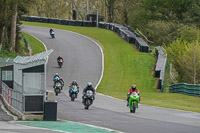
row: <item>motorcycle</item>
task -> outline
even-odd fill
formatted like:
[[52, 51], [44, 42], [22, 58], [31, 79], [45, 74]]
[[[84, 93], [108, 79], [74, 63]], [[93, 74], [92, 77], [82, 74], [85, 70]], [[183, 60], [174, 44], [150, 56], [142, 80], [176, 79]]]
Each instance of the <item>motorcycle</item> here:
[[56, 82], [60, 82], [61, 86], [61, 91], [64, 85], [64, 83], [60, 81], [60, 77], [59, 76], [55, 76], [53, 80], [54, 82], [54, 87], [56, 83]]
[[50, 34], [51, 37], [54, 38], [55, 38], [55, 34], [53, 30]]
[[83, 97], [84, 98], [84, 102], [83, 103], [85, 107], [85, 109], [89, 109], [89, 106], [93, 103], [94, 97], [94, 95], [92, 91], [91, 90], [87, 90]]
[[61, 59], [57, 61], [58, 64], [60, 68], [61, 68], [63, 64], [63, 60]]
[[60, 81], [56, 81], [54, 85], [54, 90], [57, 97], [58, 93], [61, 93], [62, 85]]
[[71, 96], [71, 101], [72, 101], [76, 100], [74, 99], [77, 98], [78, 92], [79, 94], [78, 87], [75, 85], [69, 86], [70, 87], [69, 94], [70, 98]]
[[130, 96], [129, 101], [129, 105], [130, 111], [131, 113], [135, 113], [136, 109], [137, 108], [138, 108], [139, 99], [139, 95], [135, 92], [133, 92]]

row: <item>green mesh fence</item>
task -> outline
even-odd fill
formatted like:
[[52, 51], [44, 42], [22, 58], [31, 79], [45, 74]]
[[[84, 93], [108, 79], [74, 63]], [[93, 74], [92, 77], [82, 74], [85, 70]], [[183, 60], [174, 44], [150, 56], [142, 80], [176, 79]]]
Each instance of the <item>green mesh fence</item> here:
[[200, 85], [198, 84], [192, 84], [180, 83], [178, 84], [173, 84], [169, 86], [169, 92], [172, 93], [179, 93], [192, 96], [200, 96]]

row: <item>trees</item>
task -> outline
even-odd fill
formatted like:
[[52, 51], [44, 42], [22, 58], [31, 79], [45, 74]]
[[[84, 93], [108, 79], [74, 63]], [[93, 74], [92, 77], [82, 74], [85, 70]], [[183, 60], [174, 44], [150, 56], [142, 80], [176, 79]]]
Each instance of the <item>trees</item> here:
[[10, 8], [11, 0], [0, 0], [0, 21], [1, 19], [0, 24], [0, 53], [2, 49], [2, 48], [7, 46], [8, 42], [9, 36], [8, 30], [10, 22], [9, 19], [10, 21], [9, 17], [10, 19], [11, 12]]
[[18, 0], [13, 0], [11, 3], [11, 11], [12, 9], [11, 13], [12, 11], [11, 16], [11, 28], [10, 43], [10, 47], [9, 48], [10, 52], [15, 52], [16, 38], [16, 33], [17, 35], [16, 31], [17, 19], [18, 13], [17, 9], [18, 5]]
[[28, 6], [29, 6], [35, 1], [33, 0], [0, 0], [0, 38], [0, 51], [1, 53], [2, 49], [12, 52], [20, 52], [19, 35], [19, 27], [17, 26], [19, 23], [20, 15], [21, 15], [27, 12]]
[[194, 42], [193, 42], [186, 46], [185, 50], [183, 54], [180, 58], [180, 62], [181, 66], [184, 71], [182, 72], [183, 74], [182, 78], [182, 82], [184, 82], [194, 84], [200, 84], [200, 45], [198, 41]]
[[166, 48], [168, 55], [174, 67], [178, 74], [177, 79], [180, 82], [184, 82], [194, 84], [199, 84], [200, 82], [200, 45], [198, 41], [193, 41], [189, 43], [189, 42], [178, 39], [169, 44]]

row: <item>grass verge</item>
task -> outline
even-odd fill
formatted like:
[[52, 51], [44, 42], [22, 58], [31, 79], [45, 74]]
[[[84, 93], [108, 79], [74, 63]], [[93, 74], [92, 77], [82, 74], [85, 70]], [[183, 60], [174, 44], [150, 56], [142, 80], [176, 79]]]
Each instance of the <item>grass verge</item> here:
[[105, 29], [87, 27], [69, 26], [52, 24], [31, 22], [23, 22], [24, 25], [29, 25], [60, 29], [67, 30], [79, 33], [88, 36], [93, 39], [97, 40], [101, 46], [104, 52], [104, 76], [99, 86], [98, 87], [97, 92], [98, 92], [118, 98], [126, 100], [126, 95], [128, 90], [132, 84], [136, 84], [141, 94], [141, 103], [144, 104], [163, 107], [170, 108], [185, 110], [189, 111], [200, 112], [200, 98], [198, 97], [188, 96], [180, 94], [174, 94], [166, 92], [161, 93], [155, 89], [156, 80], [153, 76], [153, 68], [155, 60], [151, 53], [142, 53], [137, 51], [134, 46], [126, 42], [120, 38], [115, 33]]
[[43, 44], [38, 40], [34, 37], [24, 32], [21, 33], [25, 36], [29, 43], [33, 51], [33, 55], [34, 54], [40, 53], [45, 51], [45, 48]]

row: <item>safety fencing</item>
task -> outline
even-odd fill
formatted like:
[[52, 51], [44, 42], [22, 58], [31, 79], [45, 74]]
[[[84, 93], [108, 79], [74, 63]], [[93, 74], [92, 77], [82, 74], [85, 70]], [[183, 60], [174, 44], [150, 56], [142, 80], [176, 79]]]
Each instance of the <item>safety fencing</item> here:
[[25, 36], [22, 34], [23, 40], [25, 44], [25, 45], [29, 50], [30, 47], [29, 43]]
[[165, 73], [167, 61], [167, 54], [165, 50], [162, 46], [157, 46], [156, 49], [155, 54], [157, 58], [157, 61], [155, 65], [155, 71], [154, 76], [158, 78], [159, 78], [158, 85], [157, 84], [157, 89], [161, 89], [161, 92], [165, 91], [164, 90], [164, 85]]
[[19, 91], [22, 86], [18, 85], [15, 82], [15, 90], [11, 88], [10, 88], [3, 82], [1, 83], [2, 87], [2, 96], [4, 97], [8, 104], [21, 112], [26, 113], [43, 113], [43, 103], [44, 95], [42, 94], [26, 94]]
[[143, 39], [139, 34], [133, 31], [129, 28], [120, 24], [112, 23], [103, 22], [99, 22], [99, 27], [102, 28], [110, 30], [115, 32], [122, 38], [129, 43], [134, 44], [135, 44], [135, 45], [140, 52], [151, 52], [151, 50], [149, 46]]
[[[129, 43], [134, 44], [140, 52], [151, 52], [151, 50], [149, 46], [143, 39], [139, 34], [133, 31], [129, 28], [120, 24], [112, 23], [103, 22], [99, 22], [98, 24], [99, 28], [102, 28], [110, 30], [115, 32], [126, 41]], [[33, 16], [22, 16], [22, 20], [24, 21], [35, 22], [49, 23], [56, 24], [67, 25], [76, 26], [93, 27], [97, 27], [96, 22], [87, 21], [77, 20], [69, 20], [54, 18], [41, 17]]]
[[179, 93], [192, 96], [200, 96], [200, 85], [198, 84], [191, 84], [183, 83], [179, 83], [177, 84], [173, 84], [169, 86], [169, 92], [172, 93]]
[[23, 111], [22, 104], [22, 92], [14, 90], [13, 89], [8, 87], [4, 82], [0, 83], [2, 84], [2, 94], [5, 99], [9, 105], [17, 109], [22, 112]]

